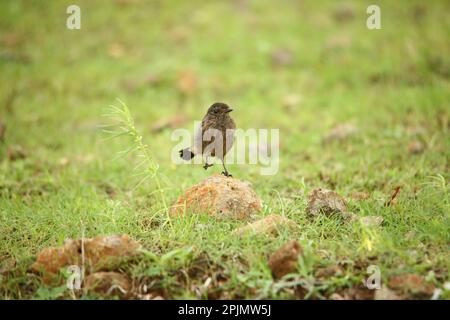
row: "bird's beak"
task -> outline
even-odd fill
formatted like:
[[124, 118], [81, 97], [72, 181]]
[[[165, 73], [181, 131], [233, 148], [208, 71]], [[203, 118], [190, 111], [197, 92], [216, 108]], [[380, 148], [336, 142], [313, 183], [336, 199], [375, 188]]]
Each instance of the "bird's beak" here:
[[225, 112], [228, 113], [233, 111], [234, 110], [230, 108]]

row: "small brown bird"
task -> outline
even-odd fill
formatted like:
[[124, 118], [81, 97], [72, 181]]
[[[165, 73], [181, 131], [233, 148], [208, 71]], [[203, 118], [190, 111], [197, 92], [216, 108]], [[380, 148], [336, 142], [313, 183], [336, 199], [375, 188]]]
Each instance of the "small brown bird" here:
[[212, 156], [220, 159], [224, 168], [223, 174], [226, 176], [231, 176], [225, 167], [224, 158], [226, 154], [232, 147], [234, 139], [234, 131], [236, 126], [229, 114], [232, 110], [227, 104], [218, 102], [211, 105], [202, 121], [202, 125], [196, 133], [194, 139], [193, 147], [180, 150], [180, 157], [185, 160], [190, 160], [197, 155], [201, 155], [207, 158], [203, 167], [205, 170], [213, 165], [208, 163], [208, 157]]

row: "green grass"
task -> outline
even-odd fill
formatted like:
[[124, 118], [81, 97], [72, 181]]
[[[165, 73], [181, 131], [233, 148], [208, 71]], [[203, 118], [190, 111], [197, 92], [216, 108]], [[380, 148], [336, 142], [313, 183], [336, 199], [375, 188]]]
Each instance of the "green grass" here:
[[[146, 249], [160, 257], [177, 248], [175, 263], [157, 264], [148, 257], [123, 266], [139, 282], [154, 278], [164, 298], [324, 298], [356, 285], [367, 276], [364, 267], [373, 263], [381, 267], [383, 281], [396, 274], [411, 273], [423, 276], [440, 288], [449, 278], [449, 158], [450, 8], [447, 1], [378, 1], [382, 11], [382, 31], [366, 29], [366, 7], [374, 1], [349, 1], [355, 17], [341, 23], [332, 17], [338, 5], [336, 1], [236, 1], [228, 2], [196, 1], [129, 1], [76, 1], [82, 11], [82, 30], [73, 31], [65, 29], [66, 7], [74, 1], [2, 1], [0, 7], [0, 118], [6, 125], [6, 136], [0, 147], [0, 264], [17, 263], [13, 270], [0, 276], [0, 299], [70, 297], [66, 291], [45, 287], [37, 276], [26, 271], [40, 249], [61, 244], [66, 239], [125, 232], [141, 242]], [[159, 165], [158, 175], [165, 200], [170, 205], [187, 188], [219, 170], [217, 165], [206, 172], [199, 166], [175, 165], [170, 162], [171, 130], [155, 133], [150, 130], [155, 121], [182, 113], [188, 120], [182, 126], [192, 129], [192, 121], [200, 119], [211, 102], [224, 101], [235, 107], [233, 114], [239, 128], [280, 128], [280, 170], [276, 176], [261, 176], [257, 165], [228, 165], [234, 177], [250, 181], [265, 204], [261, 217], [270, 213], [283, 214], [298, 223], [298, 231], [284, 232], [278, 238], [254, 237], [240, 239], [230, 236], [231, 231], [245, 222], [221, 221], [200, 215], [167, 221], [157, 184], [151, 179], [138, 186], [133, 168], [140, 160], [133, 154], [112, 161], [118, 152], [131, 146], [126, 139], [107, 140], [100, 127], [105, 121], [104, 114], [117, 97], [126, 102], [134, 118], [135, 124]], [[330, 188], [349, 199], [351, 211], [360, 216], [375, 215], [384, 217], [384, 225], [374, 230], [324, 217], [311, 221], [305, 214], [307, 192], [318, 187]], [[273, 281], [267, 263], [268, 255], [289, 239], [299, 239], [306, 253], [293, 280]], [[322, 139], [334, 125], [349, 122], [358, 126], [360, 133], [342, 142], [323, 144]], [[281, 47], [293, 52], [293, 65], [273, 67], [270, 54]], [[338, 264], [347, 266], [341, 275], [314, 282], [316, 270]], [[191, 71], [198, 85], [184, 91], [179, 88], [180, 74]], [[221, 286], [213, 286], [207, 296], [196, 291], [208, 277], [221, 280]], [[6, 152], [11, 146], [21, 146], [27, 157], [11, 161]], [[426, 146], [421, 154], [409, 154], [408, 145], [417, 139]], [[396, 205], [384, 207], [396, 186], [402, 186]], [[365, 201], [350, 200], [353, 192], [368, 192], [371, 197]], [[299, 101], [289, 107], [283, 102], [293, 94]], [[150, 76], [158, 80], [153, 85], [146, 81]], [[331, 44], [344, 41], [341, 47]], [[368, 251], [368, 240], [374, 246]]]

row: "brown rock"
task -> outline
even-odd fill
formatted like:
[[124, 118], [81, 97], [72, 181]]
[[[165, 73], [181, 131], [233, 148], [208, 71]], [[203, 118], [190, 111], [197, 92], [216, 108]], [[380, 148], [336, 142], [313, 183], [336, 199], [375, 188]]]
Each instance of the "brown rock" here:
[[[35, 272], [43, 272], [44, 276], [44, 282], [49, 283], [54, 276], [58, 274], [59, 269], [73, 265], [82, 266], [83, 262], [86, 270], [99, 270], [111, 268], [115, 262], [119, 262], [122, 258], [131, 256], [137, 254], [137, 250], [140, 248], [140, 244], [131, 239], [126, 235], [114, 235], [105, 237], [100, 236], [91, 239], [77, 240], [69, 240], [61, 247], [52, 247], [46, 248], [38, 253], [36, 261], [31, 267]], [[84, 253], [84, 260], [82, 256]]]
[[327, 279], [334, 276], [343, 274], [342, 273], [342, 269], [340, 266], [336, 265], [332, 265], [327, 267], [318, 269], [315, 273], [315, 277], [319, 279]]
[[322, 213], [329, 216], [337, 213], [344, 214], [346, 217], [348, 214], [347, 209], [347, 205], [345, 199], [340, 196], [336, 193], [330, 190], [324, 189], [314, 189], [309, 195], [308, 199], [308, 203], [306, 211], [310, 216], [314, 216], [318, 215]]
[[139, 243], [133, 240], [127, 235], [113, 235], [105, 237], [101, 236], [90, 239], [84, 242], [85, 257], [91, 266], [96, 270], [107, 268], [113, 264], [118, 259], [135, 255], [141, 247]]
[[345, 290], [343, 294], [344, 300], [373, 300], [375, 295], [374, 291], [364, 287], [352, 287], [350, 288]]
[[299, 243], [295, 240], [291, 240], [285, 244], [276, 251], [271, 255], [268, 263], [274, 277], [276, 278], [280, 278], [287, 274], [294, 272], [296, 269], [298, 260], [298, 256], [302, 253], [302, 249]]
[[251, 234], [264, 234], [273, 236], [277, 236], [279, 232], [279, 229], [284, 228], [289, 228], [293, 229], [297, 226], [296, 223], [291, 220], [280, 215], [272, 214], [262, 219], [257, 221], [256, 221], [245, 226], [237, 229], [233, 232], [235, 235], [240, 236]]
[[402, 275], [394, 276], [389, 279], [389, 285], [388, 283], [389, 288], [405, 293], [408, 293], [418, 297], [429, 298], [431, 297], [435, 289], [434, 285], [425, 282], [424, 278], [422, 276], [411, 274], [404, 274]]
[[411, 154], [419, 154], [423, 152], [425, 148], [423, 144], [419, 141], [412, 141], [408, 146], [408, 152]]
[[81, 265], [81, 250], [79, 240], [69, 240], [61, 247], [52, 247], [46, 248], [40, 251], [37, 256], [36, 262], [32, 265], [32, 269], [38, 272], [42, 271], [46, 273], [53, 274], [57, 274], [60, 268], [72, 265]]
[[221, 218], [247, 219], [253, 214], [259, 212], [262, 208], [261, 200], [257, 196], [255, 192], [251, 189], [248, 183], [230, 177], [226, 177], [220, 174], [216, 174], [189, 188], [177, 201], [172, 207], [170, 211], [171, 215], [179, 216], [189, 212], [194, 213], [206, 213]]
[[132, 286], [130, 279], [126, 275], [116, 272], [98, 272], [90, 275], [85, 278], [84, 283], [84, 288], [89, 292], [93, 292], [98, 294], [109, 295], [116, 295], [122, 298], [127, 297], [130, 293]]

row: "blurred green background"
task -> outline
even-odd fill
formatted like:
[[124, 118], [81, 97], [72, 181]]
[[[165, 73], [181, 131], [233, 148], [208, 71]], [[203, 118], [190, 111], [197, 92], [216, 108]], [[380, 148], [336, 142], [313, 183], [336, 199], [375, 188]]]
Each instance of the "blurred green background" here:
[[[101, 116], [118, 97], [128, 105], [140, 130], [159, 163], [168, 202], [174, 201], [183, 189], [220, 170], [217, 165], [206, 172], [199, 166], [176, 166], [170, 162], [170, 152], [174, 144], [170, 139], [172, 128], [192, 128], [192, 121], [201, 119], [208, 106], [217, 101], [227, 102], [235, 108], [233, 115], [239, 128], [280, 128], [280, 173], [270, 177], [261, 176], [257, 165], [232, 165], [228, 168], [236, 178], [250, 180], [270, 211], [284, 210], [293, 217], [304, 209], [305, 191], [319, 187], [331, 188], [348, 197], [355, 192], [366, 192], [372, 196], [367, 203], [354, 205], [361, 214], [379, 214], [390, 222], [381, 235], [385, 242], [377, 250], [396, 250], [405, 255], [420, 242], [430, 249], [430, 264], [447, 270], [449, 234], [448, 199], [449, 158], [450, 2], [446, 1], [226, 1], [154, 1], [118, 0], [114, 1], [0, 1], [0, 122], [5, 129], [0, 144], [0, 259], [29, 257], [44, 246], [59, 244], [67, 237], [79, 237], [82, 228], [90, 236], [103, 233], [126, 232], [152, 247], [173, 247], [191, 240], [158, 239], [147, 227], [158, 205], [151, 182], [134, 190], [133, 157], [111, 161], [117, 152], [127, 147], [123, 140], [106, 140], [99, 127], [106, 120]], [[336, 239], [318, 239], [315, 230], [306, 231], [306, 236], [335, 252], [354, 253], [357, 236], [334, 230]], [[332, 128], [349, 122], [359, 132], [342, 142], [323, 143]], [[81, 7], [81, 30], [68, 30], [66, 9], [71, 3]], [[381, 7], [381, 30], [368, 30], [366, 9], [372, 3]], [[381, 206], [397, 185], [402, 185], [398, 209]], [[404, 234], [413, 229], [419, 236], [405, 241]], [[421, 264], [412, 258], [407, 264], [411, 269]]]

